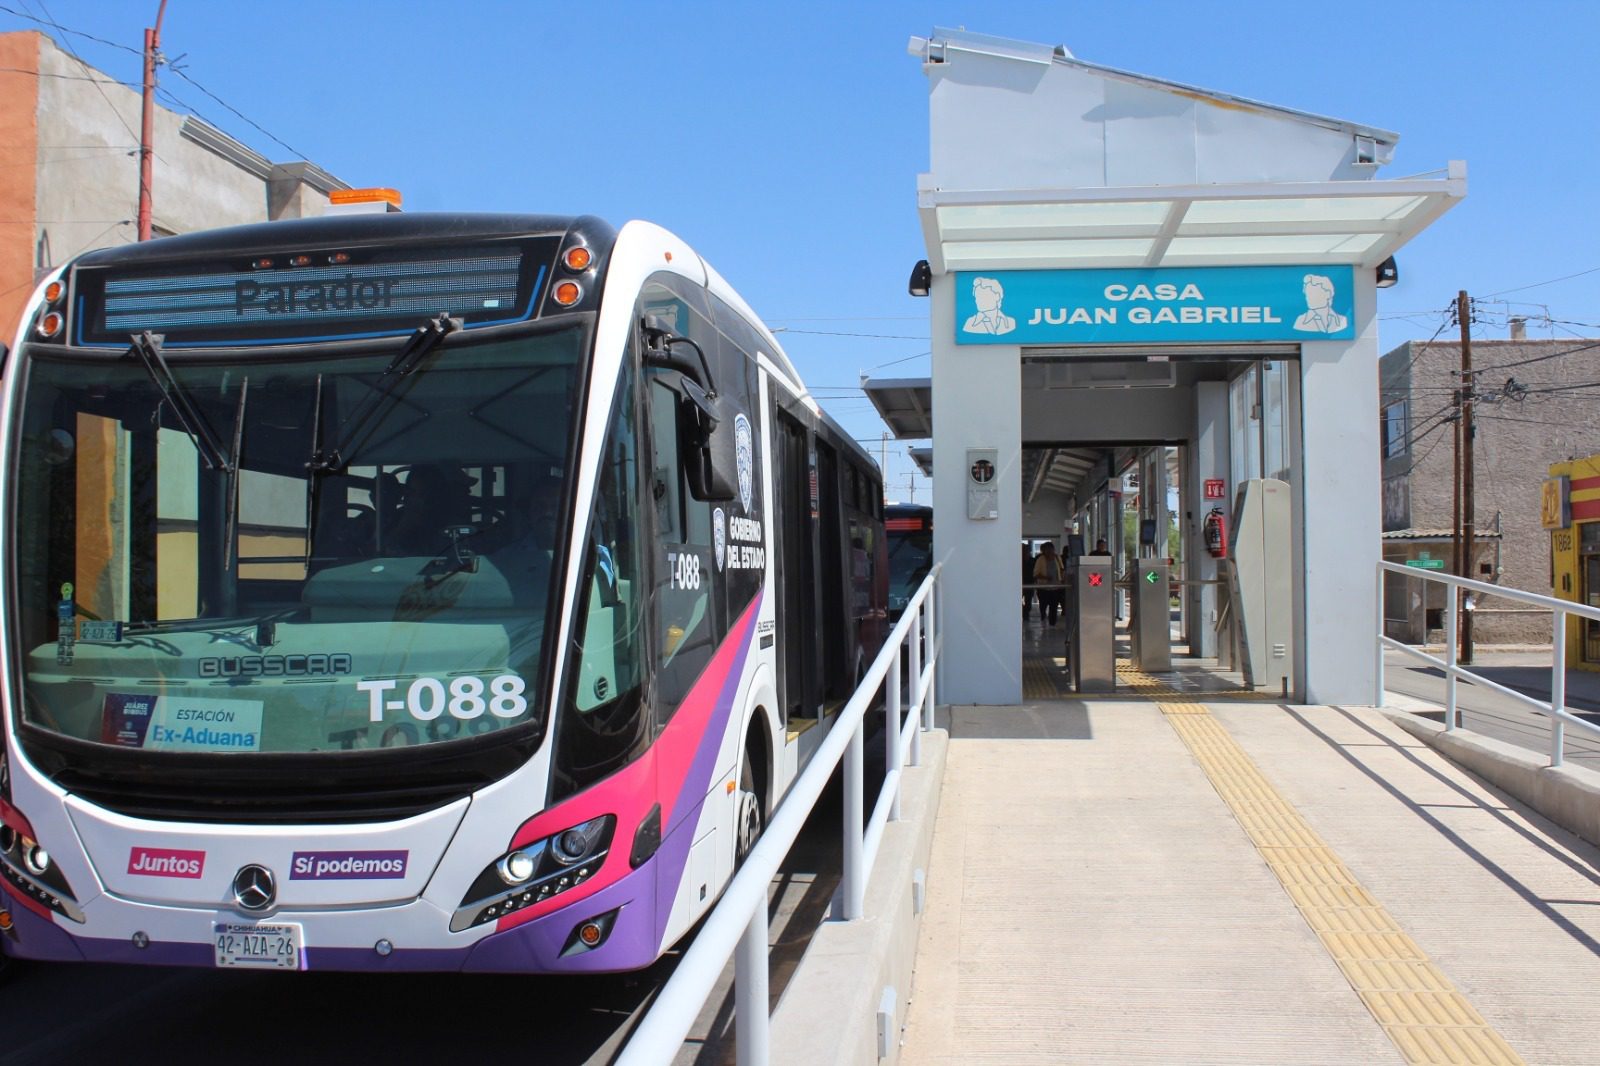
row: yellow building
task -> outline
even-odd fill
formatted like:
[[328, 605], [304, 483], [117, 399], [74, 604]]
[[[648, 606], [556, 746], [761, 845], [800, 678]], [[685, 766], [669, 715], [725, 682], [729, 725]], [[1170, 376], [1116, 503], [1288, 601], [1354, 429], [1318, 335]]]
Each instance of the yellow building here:
[[[1600, 608], [1600, 455], [1551, 465], [1541, 498], [1542, 523], [1551, 533], [1552, 583], [1555, 597]], [[1569, 616], [1566, 633], [1566, 659], [1568, 666], [1600, 672], [1600, 622]]]

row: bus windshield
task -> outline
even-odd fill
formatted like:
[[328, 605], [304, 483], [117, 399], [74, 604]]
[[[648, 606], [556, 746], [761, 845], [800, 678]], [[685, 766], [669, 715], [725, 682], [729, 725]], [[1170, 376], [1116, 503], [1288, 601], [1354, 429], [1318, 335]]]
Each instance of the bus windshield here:
[[585, 334], [575, 328], [476, 341], [458, 335], [401, 375], [388, 373], [395, 350], [285, 354], [274, 349], [117, 358], [31, 349], [16, 452], [11, 621], [22, 666], [23, 720], [59, 737], [122, 748], [202, 753], [309, 753], [441, 743], [523, 726], [542, 734], [546, 716], [535, 692], [555, 626], [545, 624], [566, 537], [560, 535]]

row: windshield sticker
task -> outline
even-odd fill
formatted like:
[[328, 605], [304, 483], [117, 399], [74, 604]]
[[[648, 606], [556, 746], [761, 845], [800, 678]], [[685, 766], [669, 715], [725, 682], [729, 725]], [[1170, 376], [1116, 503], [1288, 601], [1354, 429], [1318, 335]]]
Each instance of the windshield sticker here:
[[82, 642], [109, 643], [120, 643], [123, 635], [123, 623], [119, 621], [95, 621], [85, 620], [79, 624], [78, 640]]
[[74, 657], [75, 631], [75, 610], [73, 598], [74, 585], [69, 582], [61, 584], [61, 598], [58, 604], [58, 636], [56, 661], [58, 665], [71, 665]]
[[199, 660], [198, 667], [199, 676], [204, 678], [328, 676], [352, 673], [353, 657], [350, 653], [306, 654], [207, 657]]
[[153, 694], [136, 694], [108, 693], [105, 697], [104, 704], [101, 741], [108, 744], [131, 747], [141, 747], [145, 745], [158, 697]]
[[386, 711], [407, 712], [415, 721], [432, 722], [447, 712], [453, 718], [465, 721], [480, 718], [486, 711], [495, 718], [509, 719], [521, 716], [527, 709], [524, 680], [516, 674], [501, 674], [487, 681], [477, 676], [459, 676], [447, 679], [423, 676], [410, 681], [403, 698], [385, 696], [392, 691], [398, 693], [399, 681], [391, 679], [361, 680], [355, 686], [369, 695], [369, 722], [382, 724]]
[[260, 751], [263, 701], [207, 698], [165, 694], [157, 699], [146, 745], [148, 749], [176, 751]]
[[198, 879], [202, 876], [206, 855], [204, 851], [141, 847], [136, 845], [130, 852], [127, 873], [138, 875]]
[[398, 879], [406, 876], [409, 851], [294, 852], [291, 862], [290, 880], [371, 879]]

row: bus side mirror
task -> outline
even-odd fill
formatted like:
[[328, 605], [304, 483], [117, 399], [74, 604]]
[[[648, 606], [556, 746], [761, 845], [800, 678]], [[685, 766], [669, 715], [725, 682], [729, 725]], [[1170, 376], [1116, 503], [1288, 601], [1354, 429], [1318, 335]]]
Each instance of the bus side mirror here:
[[696, 499], [704, 501], [726, 501], [737, 496], [737, 461], [734, 422], [724, 400], [710, 398], [692, 379], [685, 378], [679, 383], [686, 401], [679, 405], [681, 449], [690, 492]]

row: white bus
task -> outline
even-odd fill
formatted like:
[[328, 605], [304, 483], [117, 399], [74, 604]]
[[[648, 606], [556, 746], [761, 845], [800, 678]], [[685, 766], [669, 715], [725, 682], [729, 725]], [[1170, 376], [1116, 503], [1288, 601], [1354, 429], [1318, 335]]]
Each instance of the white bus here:
[[47, 277], [28, 306], [5, 368], [0, 445], [0, 678], [5, 712], [0, 771], [0, 950], [18, 958], [217, 967], [558, 972], [631, 970], [651, 964], [711, 906], [887, 633], [881, 478], [869, 456], [819, 410], [772, 336], [729, 285], [680, 239], [647, 222], [615, 229], [592, 217], [389, 214], [300, 220], [200, 233], [88, 253]]

